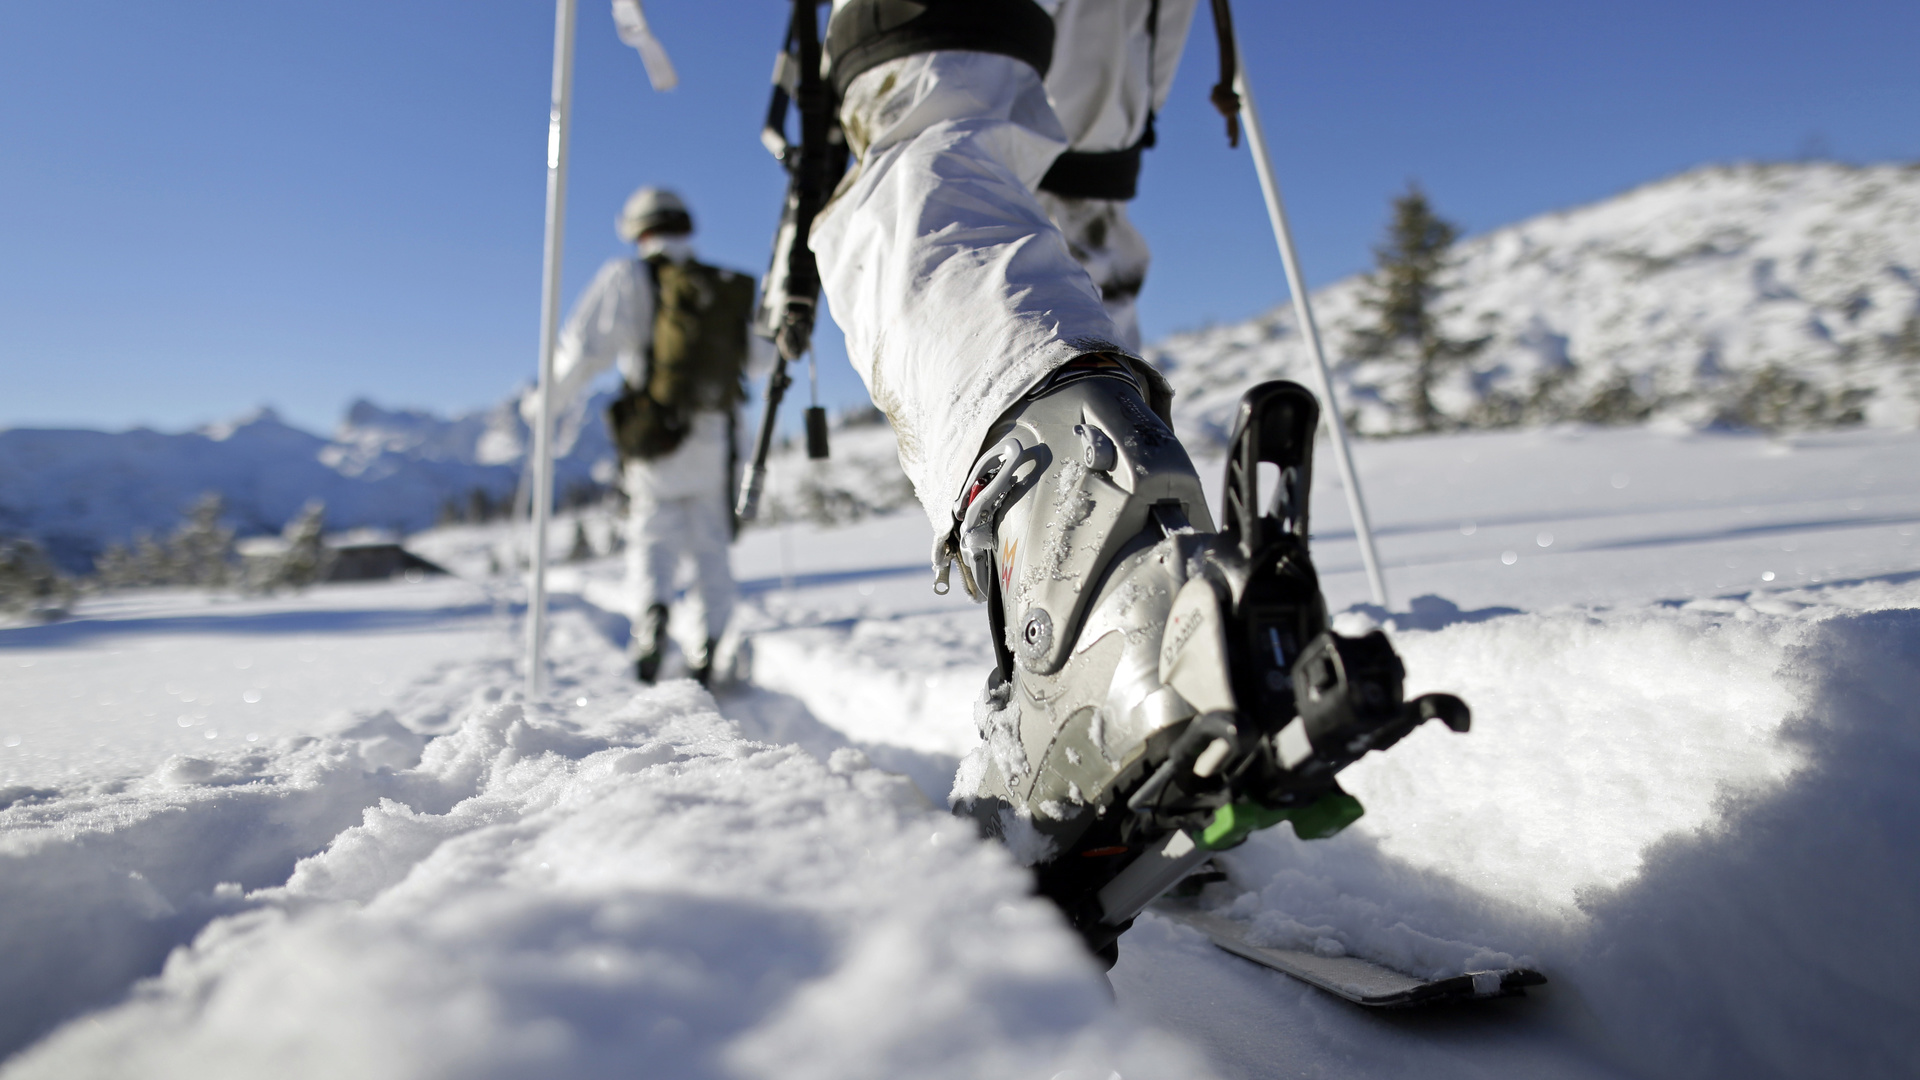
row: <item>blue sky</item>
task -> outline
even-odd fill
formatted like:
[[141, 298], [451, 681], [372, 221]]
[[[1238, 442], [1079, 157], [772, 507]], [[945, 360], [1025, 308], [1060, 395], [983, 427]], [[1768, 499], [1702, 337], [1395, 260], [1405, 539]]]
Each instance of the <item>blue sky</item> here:
[[[0, 4], [0, 426], [189, 427], [269, 404], [300, 426], [329, 430], [354, 396], [447, 412], [491, 404], [534, 372], [552, 6], [538, 0], [276, 3], [107, 2]], [[1571, 4], [1488, 0], [1306, 4], [1240, 0], [1236, 14], [1310, 280], [1318, 284], [1367, 268], [1391, 197], [1413, 178], [1469, 233], [1596, 199], [1707, 161], [1825, 156], [1856, 162], [1920, 159], [1920, 4], [1874, 0]], [[785, 6], [780, 0], [650, 0], [647, 11], [684, 76], [677, 92], [651, 93], [636, 55], [615, 40], [605, 0], [582, 3], [564, 292], [569, 301], [602, 260], [622, 252], [610, 222], [625, 193], [642, 182], [674, 185], [694, 204], [706, 258], [758, 272], [764, 265], [783, 178], [755, 139]], [[1210, 22], [1204, 11], [1145, 169], [1135, 215], [1157, 252], [1142, 306], [1147, 336], [1263, 311], [1285, 295], [1246, 151], [1229, 151], [1205, 95], [1214, 78]], [[833, 333], [823, 335], [823, 398], [835, 406], [865, 399]]]

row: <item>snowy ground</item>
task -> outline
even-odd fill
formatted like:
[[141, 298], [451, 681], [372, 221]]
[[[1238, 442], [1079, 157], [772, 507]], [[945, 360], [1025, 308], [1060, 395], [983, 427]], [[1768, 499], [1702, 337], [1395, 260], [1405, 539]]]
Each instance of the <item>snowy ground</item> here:
[[[1344, 629], [1385, 622], [1409, 664], [1410, 691], [1449, 688], [1474, 704], [1475, 730], [1463, 738], [1431, 726], [1345, 774], [1369, 814], [1340, 838], [1306, 845], [1272, 830], [1225, 858], [1243, 914], [1266, 936], [1439, 973], [1508, 960], [1538, 965], [1553, 981], [1527, 998], [1418, 1015], [1369, 1014], [1219, 952], [1193, 934], [1148, 915], [1126, 936], [1111, 980], [1117, 1002], [1007, 859], [921, 799], [942, 800], [987, 663], [983, 615], [928, 588], [926, 525], [915, 512], [833, 529], [794, 524], [747, 534], [737, 548], [744, 683], [712, 699], [683, 681], [638, 693], [623, 678], [617, 559], [570, 565], [557, 575], [556, 693], [534, 706], [519, 700], [511, 590], [498, 579], [341, 587], [265, 602], [157, 595], [84, 605], [74, 622], [0, 632], [0, 1054], [11, 1077], [229, 1075], [1109, 1076], [1909, 1076], [1920, 1070], [1915, 902], [1920, 882], [1920, 435], [1880, 431], [1797, 439], [1571, 430], [1367, 443], [1358, 449], [1395, 595], [1391, 612], [1371, 607], [1331, 468], [1316, 498], [1319, 561]], [[449, 566], [481, 568], [500, 535], [471, 529], [423, 539]]]

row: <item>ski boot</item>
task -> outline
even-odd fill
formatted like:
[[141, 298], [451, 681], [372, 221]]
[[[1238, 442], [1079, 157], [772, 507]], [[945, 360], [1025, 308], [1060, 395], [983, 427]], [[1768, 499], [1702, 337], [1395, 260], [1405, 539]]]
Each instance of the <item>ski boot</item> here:
[[[1038, 885], [1110, 965], [1118, 938], [1139, 911], [1215, 852], [1237, 845], [1252, 831], [1290, 819], [1303, 839], [1331, 835], [1359, 816], [1361, 807], [1335, 783], [1335, 773], [1370, 749], [1384, 749], [1427, 718], [1466, 731], [1469, 711], [1449, 694], [1403, 701], [1401, 663], [1381, 632], [1351, 639], [1332, 633], [1307, 544], [1312, 442], [1320, 413], [1312, 394], [1293, 382], [1264, 382], [1243, 396], [1229, 446], [1223, 530], [1215, 531], [1194, 465], [1125, 365], [1074, 362], [1024, 399], [996, 425], [954, 511], [955, 528], [935, 546], [938, 591], [956, 561], [968, 593], [987, 605], [997, 663], [977, 715], [984, 743], [966, 758], [954, 783], [955, 813], [969, 815], [1035, 870]], [[1278, 477], [1267, 504], [1259, 499], [1263, 463]]]
[[710, 688], [713, 669], [720, 642], [719, 638], [709, 637], [705, 641], [700, 657], [691, 664], [689, 675], [703, 687]]
[[636, 654], [635, 673], [639, 682], [650, 685], [656, 681], [663, 656], [666, 642], [669, 611], [666, 605], [656, 603], [648, 607], [634, 636]]

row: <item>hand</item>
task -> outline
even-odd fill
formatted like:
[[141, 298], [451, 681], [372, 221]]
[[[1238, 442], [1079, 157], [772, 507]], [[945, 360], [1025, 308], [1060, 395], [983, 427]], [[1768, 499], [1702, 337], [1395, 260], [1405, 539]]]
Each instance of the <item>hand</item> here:
[[790, 300], [775, 334], [774, 341], [782, 356], [790, 362], [798, 360], [809, 349], [814, 323], [814, 304]]

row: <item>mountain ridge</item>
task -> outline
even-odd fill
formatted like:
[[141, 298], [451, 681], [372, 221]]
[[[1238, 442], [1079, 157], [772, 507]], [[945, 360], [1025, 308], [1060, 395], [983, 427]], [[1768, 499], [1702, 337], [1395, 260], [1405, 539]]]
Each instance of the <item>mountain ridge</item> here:
[[[0, 429], [0, 535], [26, 536], [38, 543], [57, 564], [72, 572], [86, 572], [110, 544], [125, 544], [139, 533], [164, 534], [176, 526], [189, 505], [206, 492], [218, 492], [226, 502], [225, 522], [241, 536], [278, 532], [311, 498], [325, 501], [330, 528], [379, 527], [405, 533], [432, 526], [449, 499], [464, 506], [476, 491], [495, 504], [512, 500], [519, 485], [528, 430], [518, 414], [519, 392], [498, 405], [445, 420], [419, 410], [385, 409], [363, 398], [353, 403], [330, 438], [288, 425], [270, 408], [255, 409], [234, 421], [171, 434], [142, 428], [119, 432], [24, 428]], [[560, 418], [562, 454], [556, 460], [556, 490], [611, 481], [611, 447], [601, 418], [610, 395], [601, 394]]]

